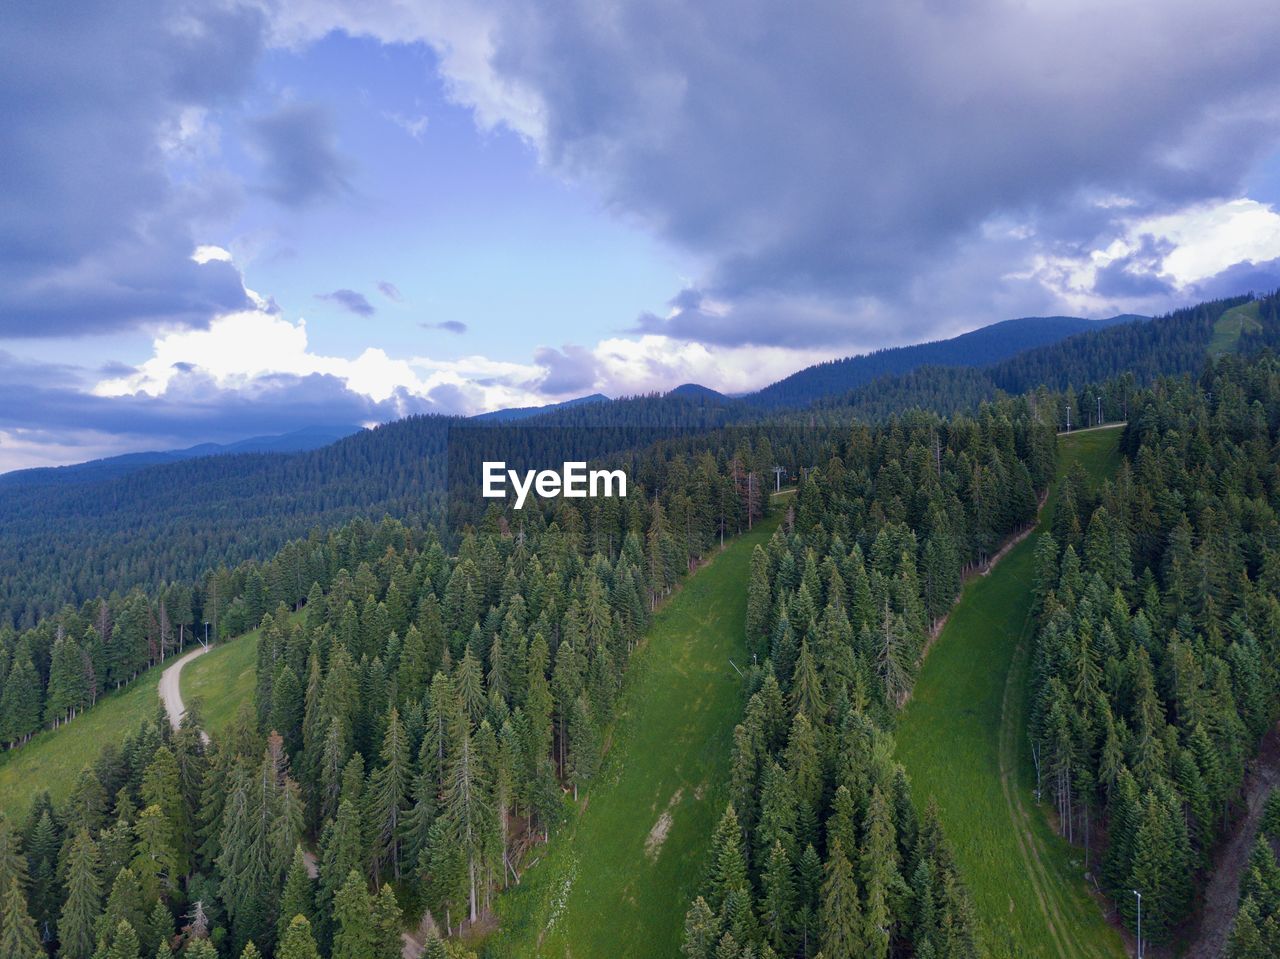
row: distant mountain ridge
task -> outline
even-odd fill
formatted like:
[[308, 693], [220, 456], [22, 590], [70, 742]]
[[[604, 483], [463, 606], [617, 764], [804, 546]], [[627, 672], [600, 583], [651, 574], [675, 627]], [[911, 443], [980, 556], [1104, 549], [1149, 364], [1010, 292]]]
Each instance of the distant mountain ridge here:
[[[79, 482], [23, 483], [0, 477], [0, 624], [30, 625], [62, 604], [137, 585], [194, 580], [216, 566], [272, 555], [286, 540], [363, 516], [374, 525], [384, 516], [434, 521], [444, 519], [448, 505], [448, 441], [453, 429], [506, 424], [421, 414], [366, 430], [306, 452], [221, 455], [167, 462]], [[581, 427], [610, 427], [585, 438], [607, 452], [652, 443], [656, 428], [678, 436], [777, 418], [841, 428], [856, 419], [875, 420], [911, 409], [929, 409], [945, 415], [970, 409], [1000, 394], [1095, 383], [1127, 373], [1138, 386], [1162, 375], [1195, 374], [1209, 357], [1208, 344], [1223, 313], [1251, 301], [1243, 296], [1184, 308], [1152, 321], [1096, 327], [983, 367], [925, 366], [904, 374], [886, 374], [851, 391], [834, 382], [833, 393], [782, 412], [693, 386], [668, 393], [568, 404], [518, 417], [520, 424], [539, 428], [513, 440], [522, 455], [538, 455], [552, 462], [567, 444], [584, 442]], [[1280, 298], [1280, 293], [1257, 302], [1258, 329], [1241, 329], [1233, 351], [1247, 354], [1262, 348], [1280, 349]]]
[[764, 409], [806, 406], [821, 399], [845, 394], [884, 376], [906, 374], [926, 366], [955, 367], [986, 367], [1030, 349], [1053, 344], [1077, 334], [1150, 319], [1140, 315], [1123, 314], [1095, 320], [1064, 316], [1030, 317], [1002, 321], [949, 339], [879, 350], [874, 352], [825, 362], [801, 370], [743, 398], [745, 403]]
[[137, 452], [64, 466], [31, 468], [0, 474], [0, 488], [17, 485], [29, 486], [93, 482], [123, 475], [152, 466], [209, 456], [248, 453], [288, 453], [314, 450], [360, 431], [362, 427], [350, 425], [314, 425], [281, 434], [256, 436], [225, 444], [205, 443], [178, 450]]
[[521, 420], [583, 405], [612, 401], [609, 397], [599, 392], [590, 395], [541, 406], [500, 409], [476, 415], [470, 419], [486, 422], [509, 422]]

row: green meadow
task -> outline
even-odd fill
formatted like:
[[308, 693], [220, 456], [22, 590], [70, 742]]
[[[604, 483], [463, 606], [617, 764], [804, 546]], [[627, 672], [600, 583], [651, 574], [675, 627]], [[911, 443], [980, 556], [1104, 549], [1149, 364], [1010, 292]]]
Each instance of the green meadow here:
[[[1034, 800], [1034, 775], [1024, 733], [1031, 636], [1029, 619], [1038, 529], [1009, 552], [990, 574], [972, 579], [927, 658], [897, 732], [898, 755], [912, 777], [916, 801], [922, 806], [934, 798], [974, 900], [986, 950], [991, 956], [1054, 959], [1126, 956], [1119, 934], [1107, 924], [1085, 885], [1083, 853], [1054, 834]], [[1096, 483], [1110, 474], [1119, 463], [1119, 428], [1102, 428], [1059, 437], [1061, 471], [1078, 461]], [[1047, 521], [1054, 506], [1052, 495], [1041, 518]]]

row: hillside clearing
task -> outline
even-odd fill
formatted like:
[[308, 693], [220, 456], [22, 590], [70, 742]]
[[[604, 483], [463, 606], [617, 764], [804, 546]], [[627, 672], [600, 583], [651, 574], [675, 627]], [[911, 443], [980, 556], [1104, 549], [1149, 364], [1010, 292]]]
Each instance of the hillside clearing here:
[[[921, 806], [936, 797], [945, 827], [973, 896], [986, 952], [992, 956], [1061, 958], [1125, 956], [1120, 936], [1108, 925], [1082, 880], [1082, 853], [1055, 835], [1034, 805], [1029, 783], [1033, 782], [1023, 732], [1030, 639], [1029, 617], [1035, 543], [1055, 504], [1051, 494], [1037, 531], [1017, 545], [990, 574], [970, 581], [924, 665], [898, 731], [898, 754], [912, 778], [916, 800]], [[1108, 474], [1118, 461], [1119, 429], [1100, 429], [1060, 437], [1060, 470], [1078, 460], [1095, 481]]]
[[727, 779], [732, 729], [741, 711], [741, 686], [729, 659], [740, 662], [745, 653], [745, 591], [752, 548], [768, 539], [780, 520], [773, 517], [728, 545], [713, 561], [690, 577], [657, 617], [631, 666], [615, 729], [616, 739], [601, 776], [580, 801], [580, 813], [537, 856], [518, 886], [499, 899], [499, 931], [487, 945], [486, 956], [624, 959], [668, 959], [679, 954], [685, 912], [703, 878], [704, 859], [715, 822], [723, 810], [723, 785]]
[[1255, 300], [1224, 312], [1215, 324], [1208, 351], [1212, 355], [1217, 356], [1235, 349], [1243, 332], [1253, 332], [1262, 328], [1259, 316], [1259, 302]]

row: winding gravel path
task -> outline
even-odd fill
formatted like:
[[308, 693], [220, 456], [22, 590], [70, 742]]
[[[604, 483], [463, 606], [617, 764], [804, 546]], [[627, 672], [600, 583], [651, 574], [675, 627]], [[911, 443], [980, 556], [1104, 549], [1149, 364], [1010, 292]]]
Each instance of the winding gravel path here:
[[[159, 695], [164, 705], [170, 722], [174, 729], [178, 728], [185, 711], [180, 689], [180, 677], [182, 669], [187, 663], [209, 651], [212, 647], [200, 646], [181, 656], [163, 671], [158, 687]], [[202, 731], [201, 735], [207, 745], [209, 739], [208, 734]]]

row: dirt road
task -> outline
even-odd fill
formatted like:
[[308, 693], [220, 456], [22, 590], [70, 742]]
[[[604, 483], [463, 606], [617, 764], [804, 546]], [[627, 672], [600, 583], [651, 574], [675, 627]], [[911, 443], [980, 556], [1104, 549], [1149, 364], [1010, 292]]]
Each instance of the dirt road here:
[[1235, 916], [1241, 878], [1256, 839], [1267, 799], [1272, 789], [1280, 785], [1280, 726], [1271, 729], [1264, 739], [1258, 755], [1250, 765], [1245, 782], [1243, 811], [1238, 814], [1226, 840], [1219, 849], [1204, 894], [1199, 928], [1196, 936], [1184, 955], [1185, 959], [1217, 959], [1223, 954]]
[[[180, 684], [180, 675], [183, 668], [190, 661], [202, 655], [213, 647], [197, 646], [195, 649], [181, 656], [163, 671], [160, 680], [158, 690], [171, 724], [177, 730], [185, 710], [181, 695]], [[202, 732], [203, 739], [207, 743], [209, 738], [207, 733]]]

